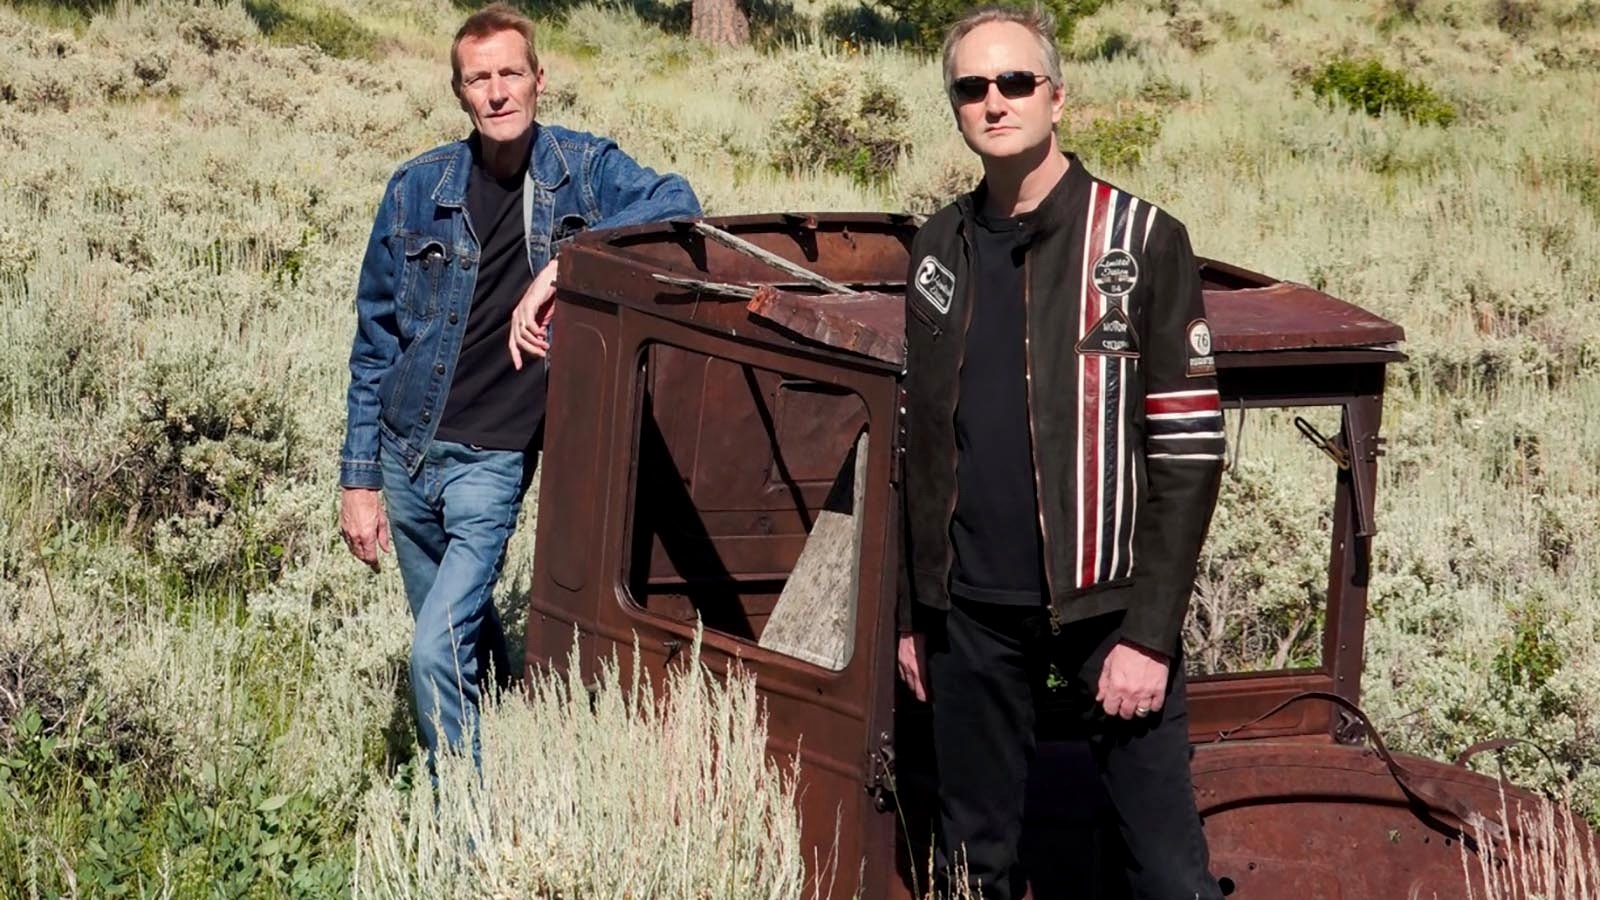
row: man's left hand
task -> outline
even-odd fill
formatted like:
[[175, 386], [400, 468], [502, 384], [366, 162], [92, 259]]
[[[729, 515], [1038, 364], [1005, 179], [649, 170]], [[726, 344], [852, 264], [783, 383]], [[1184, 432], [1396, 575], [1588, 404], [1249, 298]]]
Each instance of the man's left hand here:
[[1165, 655], [1123, 640], [1109, 651], [1102, 668], [1096, 700], [1109, 716], [1127, 719], [1141, 718], [1160, 710], [1164, 701], [1169, 675], [1169, 659]]
[[520, 371], [524, 364], [523, 353], [535, 358], [545, 356], [549, 348], [549, 324], [554, 311], [553, 300], [558, 269], [556, 260], [552, 259], [540, 272], [526, 291], [513, 312], [508, 340], [509, 349], [514, 368]]

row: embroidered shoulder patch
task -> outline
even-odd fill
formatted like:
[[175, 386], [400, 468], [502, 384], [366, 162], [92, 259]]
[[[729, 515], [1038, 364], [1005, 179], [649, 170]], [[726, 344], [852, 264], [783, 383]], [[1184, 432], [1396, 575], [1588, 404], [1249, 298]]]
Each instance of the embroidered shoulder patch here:
[[955, 279], [952, 272], [933, 256], [929, 255], [924, 257], [918, 266], [914, 278], [915, 289], [941, 314], [949, 313], [955, 290]]
[[1118, 306], [1113, 305], [1078, 343], [1076, 348], [1080, 354], [1096, 354], [1137, 359], [1140, 355], [1138, 337], [1126, 313]]
[[1139, 274], [1137, 262], [1128, 251], [1120, 249], [1112, 249], [1099, 257], [1094, 263], [1091, 270], [1091, 279], [1094, 286], [1102, 295], [1110, 297], [1120, 297], [1129, 294], [1136, 286]]
[[1216, 370], [1211, 331], [1205, 319], [1197, 319], [1190, 322], [1186, 331], [1187, 354], [1186, 375], [1192, 378], [1214, 375]]

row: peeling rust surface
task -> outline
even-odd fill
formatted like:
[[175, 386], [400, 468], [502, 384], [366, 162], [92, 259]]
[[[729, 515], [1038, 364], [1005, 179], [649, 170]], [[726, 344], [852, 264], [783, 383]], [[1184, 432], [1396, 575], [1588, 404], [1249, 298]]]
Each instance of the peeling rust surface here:
[[[1516, 820], [1519, 807], [1531, 811], [1540, 799], [1529, 792], [1463, 768], [1416, 756], [1397, 753], [1397, 760], [1415, 779], [1426, 780], [1448, 804], [1421, 803], [1406, 794], [1377, 755], [1362, 747], [1298, 742], [1245, 741], [1197, 746], [1192, 768], [1197, 804], [1205, 822], [1215, 875], [1233, 883], [1236, 897], [1455, 898], [1468, 894], [1463, 859], [1475, 896], [1485, 896], [1479, 857], [1487, 852], [1491, 868], [1524, 838]], [[1503, 793], [1510, 820], [1505, 838], [1477, 842], [1475, 831], [1453, 810], [1472, 809], [1499, 820]], [[1578, 840], [1592, 842], [1595, 836], [1579, 821]]]
[[854, 294], [801, 294], [763, 285], [746, 307], [751, 313], [771, 321], [808, 340], [870, 357], [899, 366], [905, 362], [904, 295], [878, 292], [865, 292]]

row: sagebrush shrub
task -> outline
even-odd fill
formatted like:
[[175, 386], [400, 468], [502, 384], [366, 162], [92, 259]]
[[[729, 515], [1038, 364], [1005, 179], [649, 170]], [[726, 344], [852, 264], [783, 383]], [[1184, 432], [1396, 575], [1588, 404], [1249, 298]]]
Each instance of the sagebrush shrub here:
[[774, 161], [788, 171], [821, 168], [850, 177], [860, 184], [872, 184], [886, 179], [909, 146], [906, 124], [907, 111], [899, 91], [875, 73], [841, 66], [827, 66], [812, 80], [804, 84], [795, 100], [773, 128], [775, 142]]
[[1127, 169], [1138, 165], [1160, 137], [1162, 122], [1157, 114], [1142, 110], [1135, 110], [1128, 113], [1097, 118], [1081, 129], [1070, 129], [1064, 117], [1061, 139], [1064, 146], [1075, 151], [1091, 164], [1108, 169]]

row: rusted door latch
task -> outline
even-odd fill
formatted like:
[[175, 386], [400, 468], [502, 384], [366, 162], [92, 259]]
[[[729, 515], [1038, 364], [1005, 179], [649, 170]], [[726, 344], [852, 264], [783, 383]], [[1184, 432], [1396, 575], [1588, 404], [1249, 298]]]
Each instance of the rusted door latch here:
[[1310, 443], [1330, 457], [1340, 470], [1348, 470], [1350, 466], [1350, 456], [1341, 439], [1342, 434], [1332, 439], [1325, 436], [1304, 417], [1296, 416], [1293, 421], [1296, 427]]
[[1360, 428], [1347, 405], [1344, 413], [1340, 432], [1330, 438], [1324, 435], [1304, 417], [1294, 417], [1294, 425], [1310, 443], [1329, 457], [1340, 471], [1349, 473], [1352, 485], [1351, 501], [1356, 520], [1355, 535], [1360, 538], [1369, 538], [1377, 531], [1373, 512], [1369, 465], [1383, 455], [1386, 439], [1373, 433], [1374, 429]]

